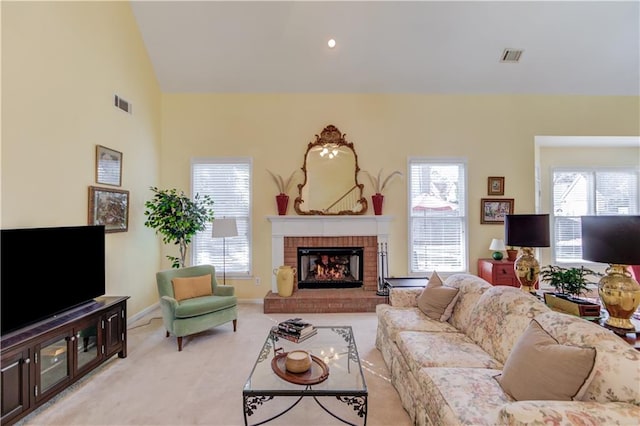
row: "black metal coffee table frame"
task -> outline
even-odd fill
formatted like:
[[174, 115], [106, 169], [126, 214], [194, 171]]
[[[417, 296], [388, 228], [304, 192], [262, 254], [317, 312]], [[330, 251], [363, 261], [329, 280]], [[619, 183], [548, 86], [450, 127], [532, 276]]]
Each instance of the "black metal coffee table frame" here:
[[[351, 326], [338, 326], [334, 327], [317, 327], [319, 334], [298, 344], [279, 338], [274, 334], [270, 332], [263, 346], [260, 354], [243, 390], [244, 425], [248, 426], [248, 417], [254, 415], [262, 405], [273, 400], [277, 397], [296, 397], [295, 401], [285, 409], [269, 418], [252, 425], [257, 426], [267, 423], [283, 415], [291, 410], [305, 397], [311, 397], [322, 409], [333, 417], [348, 425], [356, 425], [335, 414], [320, 401], [318, 397], [334, 397], [339, 401], [351, 407], [366, 426], [368, 403], [368, 393]], [[330, 355], [346, 356], [339, 361], [342, 367], [347, 367], [343, 370], [336, 368], [333, 372], [334, 378], [330, 367], [329, 379], [316, 385], [299, 385], [292, 383], [288, 386], [278, 382], [274, 389], [255, 389], [261, 384], [254, 384], [252, 380], [257, 369], [261, 369], [263, 374], [266, 367], [270, 368], [271, 356], [284, 351], [286, 347], [309, 350], [317, 356], [321, 356], [318, 349], [326, 344], [343, 347], [346, 351], [341, 353], [335, 352]], [[284, 380], [272, 372], [274, 380]], [[355, 383], [351, 390], [347, 387], [349, 382]], [[343, 378], [351, 380], [338, 380]]]

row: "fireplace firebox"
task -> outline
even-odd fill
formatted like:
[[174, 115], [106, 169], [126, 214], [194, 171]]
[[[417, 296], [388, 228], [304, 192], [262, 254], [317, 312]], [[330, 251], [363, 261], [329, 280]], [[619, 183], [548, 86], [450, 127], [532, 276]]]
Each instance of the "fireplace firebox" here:
[[362, 247], [298, 247], [297, 252], [298, 289], [311, 288], [355, 288], [363, 286], [363, 255], [364, 251]]

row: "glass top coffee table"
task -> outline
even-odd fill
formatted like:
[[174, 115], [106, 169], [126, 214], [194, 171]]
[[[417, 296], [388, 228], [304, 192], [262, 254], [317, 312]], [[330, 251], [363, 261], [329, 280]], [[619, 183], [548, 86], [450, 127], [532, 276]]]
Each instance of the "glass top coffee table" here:
[[[294, 401], [278, 412], [254, 424], [254, 426], [266, 423], [279, 417], [293, 408], [305, 397], [311, 397], [322, 409], [335, 418], [347, 424], [356, 425], [342, 417], [352, 417], [366, 425], [368, 392], [351, 326], [317, 326], [317, 334], [299, 343], [294, 343], [269, 332], [257, 360], [243, 389], [244, 424], [248, 426], [248, 417], [256, 415], [259, 408], [278, 397], [295, 397]], [[275, 373], [272, 363], [274, 357], [295, 350], [305, 350], [324, 362], [329, 374], [323, 381], [313, 384], [296, 384], [282, 378]], [[340, 415], [335, 413], [336, 409], [328, 406], [326, 398], [321, 401], [319, 397], [335, 397], [340, 403]]]

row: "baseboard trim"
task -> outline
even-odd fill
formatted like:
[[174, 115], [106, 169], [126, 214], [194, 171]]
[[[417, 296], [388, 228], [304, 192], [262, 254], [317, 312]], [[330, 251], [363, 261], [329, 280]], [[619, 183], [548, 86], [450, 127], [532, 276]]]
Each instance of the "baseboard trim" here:
[[264, 303], [264, 299], [238, 299], [238, 303], [249, 304], [258, 304], [263, 305]]
[[159, 302], [157, 302], [153, 304], [135, 314], [128, 318], [127, 322], [129, 323], [127, 324], [133, 324], [140, 319], [150, 313], [150, 312], [159, 308]]

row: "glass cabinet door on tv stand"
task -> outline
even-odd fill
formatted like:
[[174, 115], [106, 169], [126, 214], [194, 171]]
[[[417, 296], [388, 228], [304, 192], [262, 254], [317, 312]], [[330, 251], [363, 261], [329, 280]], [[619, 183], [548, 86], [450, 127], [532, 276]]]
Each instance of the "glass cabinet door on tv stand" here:
[[103, 356], [103, 350], [101, 345], [102, 337], [101, 316], [96, 316], [75, 324], [72, 330], [53, 338], [36, 348], [36, 370], [37, 370], [35, 395], [37, 400], [50, 390], [57, 389], [58, 385], [63, 386], [74, 376], [99, 364]]
[[36, 346], [34, 361], [35, 361], [36, 377], [35, 397], [37, 401], [44, 396], [50, 391], [54, 390], [58, 387], [64, 387], [71, 378], [71, 363], [72, 359], [70, 355], [73, 347], [72, 343], [75, 338], [70, 330]]
[[102, 336], [101, 317], [96, 317], [77, 325], [74, 329], [75, 337], [75, 343], [74, 362], [75, 366], [74, 371], [74, 375], [79, 372], [92, 367], [100, 362], [103, 356], [103, 351], [101, 347]]

